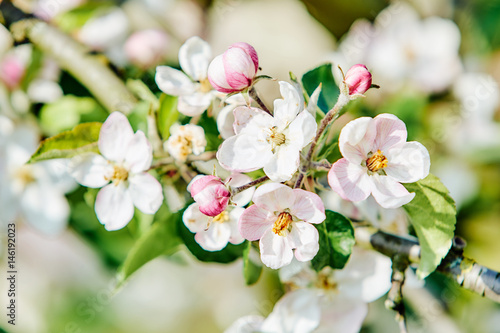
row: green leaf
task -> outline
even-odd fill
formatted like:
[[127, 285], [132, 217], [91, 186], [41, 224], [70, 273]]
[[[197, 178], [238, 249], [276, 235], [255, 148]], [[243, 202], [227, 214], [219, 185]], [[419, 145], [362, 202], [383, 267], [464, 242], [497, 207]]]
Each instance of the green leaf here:
[[257, 282], [261, 274], [262, 270], [262, 264], [259, 257], [257, 252], [252, 247], [252, 242], [247, 241], [245, 247], [243, 251], [243, 273], [246, 285], [251, 285]]
[[102, 122], [107, 118], [108, 114], [93, 98], [87, 97], [78, 97], [71, 95], [66, 95], [54, 102], [43, 106], [40, 112], [40, 124], [42, 129], [47, 135], [52, 136], [64, 131], [70, 130], [81, 122], [90, 122], [97, 121]]
[[181, 218], [181, 213], [172, 214], [165, 205], [162, 205], [156, 216], [156, 221], [149, 230], [138, 239], [128, 254], [123, 264], [119, 270], [118, 277], [118, 285], [120, 285], [138, 269], [150, 261], [163, 254], [172, 254], [178, 250], [178, 248], [182, 243], [177, 234], [177, 226], [178, 222]]
[[417, 271], [418, 277], [422, 279], [434, 271], [448, 252], [451, 246], [455, 228], [456, 218], [456, 209], [454, 201], [450, 196], [447, 189], [436, 176], [430, 174], [426, 178], [415, 183], [408, 184], [404, 184], [407, 190], [416, 194], [414, 199], [409, 203], [403, 206], [409, 215], [413, 226], [415, 230], [421, 246], [421, 259]]
[[318, 86], [321, 82], [322, 86], [322, 90], [319, 97], [318, 102], [318, 107], [325, 113], [329, 111], [336, 103], [340, 92], [338, 87], [335, 82], [332, 71], [332, 64], [324, 64], [304, 74], [302, 78], [302, 83], [304, 88], [308, 94], [310, 96]]
[[178, 232], [180, 237], [188, 249], [197, 259], [201, 261], [206, 262], [229, 263], [234, 261], [243, 256], [243, 252], [245, 247], [245, 243], [234, 245], [229, 243], [225, 248], [219, 251], [210, 252], [205, 250], [196, 242], [194, 238], [195, 234], [191, 233], [184, 224], [180, 218], [178, 221]]
[[169, 131], [171, 126], [178, 120], [179, 114], [177, 110], [177, 102], [178, 98], [175, 96], [171, 96], [166, 94], [162, 94], [160, 98], [160, 105], [158, 113], [158, 129], [162, 139], [166, 140], [170, 135]]
[[326, 212], [326, 220], [322, 223], [315, 225], [319, 233], [319, 250], [315, 257], [312, 260], [312, 267], [317, 271], [319, 271], [326, 266], [329, 266], [336, 269], [343, 269], [349, 258], [355, 241], [354, 236], [354, 230], [350, 221], [344, 216], [338, 213], [328, 210]]
[[32, 155], [28, 163], [32, 163], [44, 160], [60, 158], [69, 158], [85, 152], [98, 152], [98, 148], [97, 143], [99, 136], [100, 129], [102, 124], [97, 122], [78, 124], [74, 129], [59, 134], [42, 141], [36, 152]]

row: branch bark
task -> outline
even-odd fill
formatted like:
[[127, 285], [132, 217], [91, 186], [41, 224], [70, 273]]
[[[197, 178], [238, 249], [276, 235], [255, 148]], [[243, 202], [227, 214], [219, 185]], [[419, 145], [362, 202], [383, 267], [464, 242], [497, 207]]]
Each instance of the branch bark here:
[[[463, 250], [465, 246], [465, 242], [459, 237], [455, 237], [452, 247], [447, 255], [438, 267], [437, 271], [457, 282], [462, 287], [475, 293], [499, 303], [500, 303], [500, 273], [479, 264], [472, 259], [467, 258], [463, 256]], [[355, 234], [357, 243], [364, 247], [373, 249], [392, 258], [398, 254], [404, 256], [411, 263], [418, 263], [420, 260], [420, 247], [416, 238], [403, 237], [394, 235], [369, 227], [357, 227]]]

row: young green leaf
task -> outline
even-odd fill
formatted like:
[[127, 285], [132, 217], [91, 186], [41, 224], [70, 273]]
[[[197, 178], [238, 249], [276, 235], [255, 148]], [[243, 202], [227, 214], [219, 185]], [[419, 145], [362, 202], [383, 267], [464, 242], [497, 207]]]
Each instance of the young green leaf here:
[[157, 213], [156, 217], [156, 221], [149, 230], [142, 235], [136, 242], [119, 270], [118, 277], [118, 285], [122, 284], [131, 275], [141, 267], [150, 261], [163, 254], [171, 254], [175, 253], [182, 242], [178, 236], [176, 230], [178, 222], [181, 218], [181, 213], [172, 214], [164, 204]]
[[421, 246], [421, 259], [417, 271], [418, 277], [422, 279], [434, 271], [448, 252], [451, 246], [455, 228], [456, 218], [456, 209], [454, 201], [450, 196], [446, 188], [436, 176], [430, 174], [426, 178], [415, 183], [408, 184], [404, 184], [407, 190], [416, 193], [415, 198], [409, 203], [403, 206], [409, 215], [413, 226], [415, 230]]
[[175, 96], [171, 96], [166, 94], [162, 94], [160, 98], [160, 105], [158, 113], [158, 121], [157, 119], [159, 133], [164, 140], [168, 139], [170, 133], [169, 131], [171, 126], [178, 120], [179, 114], [177, 110], [177, 102], [178, 98]]
[[66, 131], [42, 141], [36, 152], [32, 155], [28, 163], [32, 163], [49, 159], [64, 158], [69, 158], [81, 153], [90, 152], [98, 152], [98, 148], [97, 143], [99, 136], [100, 129], [102, 124], [97, 122], [90, 123], [85, 123], [77, 125], [71, 131]]
[[325, 113], [329, 111], [336, 103], [340, 92], [338, 87], [335, 82], [332, 71], [332, 64], [324, 64], [304, 74], [302, 78], [302, 83], [304, 88], [310, 97], [321, 82], [322, 86], [322, 90], [319, 96], [318, 103], [318, 107]]
[[261, 274], [262, 270], [262, 264], [259, 257], [257, 252], [252, 248], [252, 242], [246, 241], [246, 245], [243, 251], [243, 273], [246, 285], [251, 285], [257, 282]]
[[315, 257], [312, 260], [312, 267], [317, 271], [319, 271], [326, 266], [329, 266], [336, 269], [343, 269], [349, 258], [355, 241], [354, 236], [354, 230], [350, 221], [344, 216], [338, 213], [328, 210], [326, 212], [326, 220], [322, 223], [315, 225], [319, 233], [319, 250]]

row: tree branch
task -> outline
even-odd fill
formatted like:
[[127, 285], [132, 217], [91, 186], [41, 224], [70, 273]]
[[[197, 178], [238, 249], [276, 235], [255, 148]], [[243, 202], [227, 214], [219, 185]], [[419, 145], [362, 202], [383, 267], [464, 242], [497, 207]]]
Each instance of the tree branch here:
[[55, 60], [61, 68], [67, 71], [79, 81], [110, 111], [120, 111], [127, 114], [135, 107], [137, 101], [124, 84], [114, 73], [95, 56], [90, 54], [87, 48], [56, 28], [39, 19], [29, 18], [21, 11], [8, 1], [0, 2], [6, 23], [10, 26], [11, 33], [18, 42], [28, 38], [30, 42]]
[[[457, 282], [463, 288], [490, 299], [500, 304], [500, 273], [483, 266], [473, 260], [463, 256], [463, 250], [465, 246], [465, 242], [459, 237], [455, 237], [452, 247], [447, 255], [438, 267], [437, 271]], [[402, 237], [383, 232], [373, 228], [367, 227], [357, 227], [355, 235], [357, 243], [362, 246], [373, 249], [392, 258], [396, 254], [403, 255], [411, 263], [418, 263], [420, 260], [420, 247], [416, 238]]]

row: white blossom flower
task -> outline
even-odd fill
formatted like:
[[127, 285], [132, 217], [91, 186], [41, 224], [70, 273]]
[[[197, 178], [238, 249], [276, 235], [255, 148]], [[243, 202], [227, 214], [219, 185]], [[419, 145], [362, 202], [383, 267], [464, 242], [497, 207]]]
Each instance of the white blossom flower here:
[[261, 186], [256, 190], [253, 199], [254, 204], [245, 210], [239, 221], [239, 229], [242, 236], [251, 241], [259, 240], [261, 259], [266, 266], [275, 269], [288, 265], [292, 260], [294, 254], [292, 250], [295, 249], [295, 257], [301, 261], [309, 261], [315, 256], [319, 249], [318, 241], [319, 237], [317, 229], [311, 223], [317, 224], [322, 222], [326, 219], [323, 203], [317, 194], [300, 189], [293, 189], [280, 183], [269, 183]]
[[428, 152], [424, 146], [417, 142], [406, 142], [407, 133], [405, 124], [394, 115], [386, 114], [381, 114], [374, 118], [364, 117], [353, 120], [343, 128], [339, 137], [339, 148], [344, 158], [334, 163], [328, 175], [328, 181], [333, 190], [339, 194], [343, 199], [356, 202], [364, 200], [371, 194], [380, 205], [385, 208], [397, 208], [411, 201], [414, 197], [415, 193], [409, 193], [401, 183], [408, 183], [415, 182], [426, 177], [429, 173], [430, 159]]
[[30, 164], [26, 164], [30, 157], [35, 151], [39, 142], [39, 136], [35, 127], [28, 124], [15, 125], [10, 119], [0, 115], [0, 219], [3, 224], [9, 223], [20, 217], [35, 229], [50, 235], [58, 234], [67, 226], [70, 209], [64, 194], [74, 189], [75, 184], [67, 172], [67, 160], [51, 160]]
[[267, 176], [273, 181], [279, 182], [289, 180], [297, 170], [300, 162], [300, 152], [314, 137], [317, 127], [314, 117], [306, 110], [300, 98], [299, 93], [292, 85], [286, 82], [280, 82], [280, 89], [283, 99], [274, 100], [274, 117], [257, 108], [241, 107], [234, 109], [235, 122], [234, 127], [236, 135], [225, 140], [221, 145], [217, 153], [217, 158], [220, 164], [226, 169], [239, 172], [246, 172], [263, 168]]
[[168, 66], [157, 66], [156, 71], [155, 80], [158, 86], [164, 93], [175, 96], [179, 96], [177, 109], [182, 113], [188, 116], [195, 116], [204, 112], [210, 105], [215, 96], [215, 92], [207, 78], [207, 72], [211, 57], [211, 49], [208, 43], [195, 36], [190, 38], [183, 44], [179, 50], [179, 62], [180, 66], [184, 72]]
[[[233, 244], [241, 244], [244, 240], [238, 229], [238, 222], [245, 209], [242, 207], [250, 202], [254, 191], [253, 187], [239, 193], [231, 198], [233, 205], [228, 205], [217, 215], [212, 217], [206, 215], [200, 211], [200, 204], [196, 202], [190, 205], [185, 211], [183, 215], [183, 221], [186, 226], [191, 232], [196, 233], [195, 240], [202, 248], [208, 251], [217, 251], [223, 249], [229, 242]], [[251, 181], [251, 178], [242, 174], [233, 174], [228, 177], [226, 186], [237, 187], [245, 184]], [[188, 191], [192, 191], [192, 185], [202, 177], [214, 177], [212, 176], [197, 176], [191, 182], [188, 187]]]
[[134, 215], [134, 206], [146, 214], [154, 214], [159, 208], [163, 201], [162, 188], [158, 180], [147, 172], [152, 162], [152, 149], [144, 133], [139, 130], [134, 134], [132, 127], [125, 116], [119, 112], [113, 112], [101, 127], [98, 143], [99, 150], [102, 155], [91, 153], [75, 156], [71, 162], [72, 174], [79, 183], [88, 187], [98, 188], [103, 187], [97, 195], [95, 206], [96, 214], [99, 220], [109, 231], [121, 229], [127, 225]]
[[175, 124], [170, 127], [170, 136], [164, 144], [165, 149], [178, 161], [185, 162], [187, 158], [187, 156], [191, 154], [198, 155], [204, 152], [207, 142], [205, 137], [205, 133], [202, 127], [191, 124], [181, 125]]

